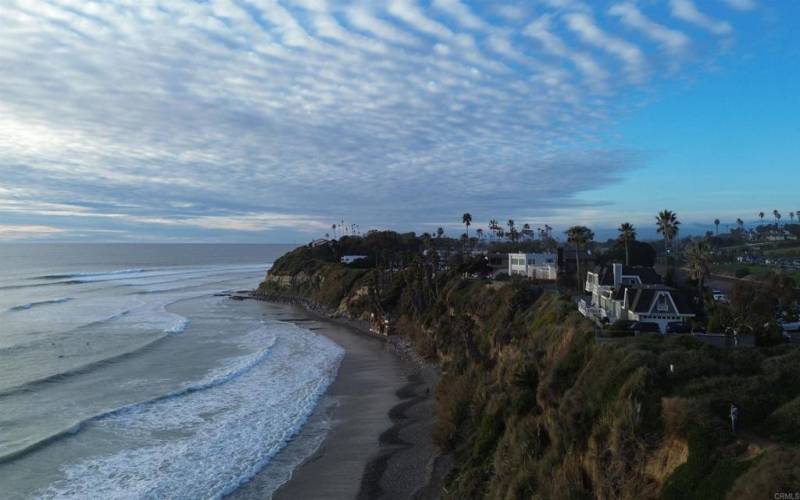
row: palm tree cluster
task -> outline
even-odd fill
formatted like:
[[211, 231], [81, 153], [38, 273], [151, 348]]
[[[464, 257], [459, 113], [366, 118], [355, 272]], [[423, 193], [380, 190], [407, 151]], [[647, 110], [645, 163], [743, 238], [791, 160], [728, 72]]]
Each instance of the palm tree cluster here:
[[[527, 239], [532, 240], [537, 237], [542, 240], [551, 238], [553, 228], [547, 224], [534, 230], [530, 223], [523, 223], [521, 230], [514, 219], [508, 219], [505, 225], [501, 225], [497, 219], [489, 219], [487, 230], [480, 228], [476, 230], [477, 239], [483, 239], [485, 235], [489, 234], [498, 239], [503, 239], [507, 238], [513, 242]], [[465, 213], [462, 217], [462, 222], [467, 228], [467, 236], [469, 227], [473, 220], [471, 214]]]
[[[357, 224], [345, 224], [344, 220], [341, 220], [339, 224], [334, 223], [331, 226], [333, 237], [333, 239], [337, 239], [337, 230], [339, 231], [338, 236], [345, 236], [349, 235], [354, 236], [361, 234], [360, 230], [360, 226]], [[325, 236], [330, 236], [327, 232]]]
[[[743, 219], [737, 218], [735, 222], [736, 227], [735, 230], [741, 232], [745, 232], [745, 223]], [[795, 216], [800, 223], [800, 210], [796, 211], [790, 211], [788, 215], [792, 225], [795, 221]], [[772, 213], [776, 225], [779, 225], [782, 218], [782, 213], [775, 208]], [[719, 227], [721, 223], [719, 218], [716, 218], [713, 222], [716, 230], [715, 231], [716, 236], [719, 236]], [[765, 212], [761, 211], [756, 214], [759, 220], [761, 225], [763, 225], [766, 214]]]
[[[772, 212], [773, 217], [775, 221], [776, 225], [780, 225], [780, 222], [782, 218], [782, 215], [780, 211], [775, 208]], [[796, 215], [800, 223], [800, 210], [796, 211], [789, 211], [789, 217], [791, 222], [794, 223], [795, 217]], [[765, 214], [766, 213], [762, 211], [757, 214], [759, 218], [762, 225], [763, 225]]]

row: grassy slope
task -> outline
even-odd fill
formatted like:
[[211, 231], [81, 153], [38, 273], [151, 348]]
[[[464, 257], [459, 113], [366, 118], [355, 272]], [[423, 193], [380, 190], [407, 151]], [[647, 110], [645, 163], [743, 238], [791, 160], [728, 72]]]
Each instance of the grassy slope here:
[[[725, 264], [716, 264], [712, 266], [712, 273], [715, 274], [735, 278], [737, 270], [746, 269], [750, 272], [747, 276], [752, 277], [764, 277], [774, 272], [776, 268], [764, 265], [727, 263]], [[796, 282], [800, 282], [800, 271], [789, 272], [789, 276]]]
[[[262, 293], [288, 293], [303, 296], [358, 317], [369, 313], [369, 305], [362, 293], [367, 284], [381, 282], [381, 304], [395, 315], [400, 332], [414, 340], [421, 353], [439, 359], [445, 372], [437, 392], [437, 425], [434, 437], [439, 446], [455, 454], [457, 466], [448, 483], [451, 498], [637, 498], [661, 496], [665, 498], [723, 498], [728, 490], [742, 499], [757, 493], [752, 484], [791, 484], [796, 468], [764, 466], [771, 463], [791, 464], [800, 461], [796, 445], [800, 442], [800, 352], [789, 348], [718, 350], [688, 339], [621, 339], [611, 344], [596, 344], [591, 328], [568, 301], [518, 281], [498, 288], [481, 281], [466, 281], [454, 276], [431, 282], [420, 270], [412, 269], [377, 280], [372, 271], [353, 269], [318, 259], [303, 249], [277, 264], [272, 274], [303, 276], [291, 285], [263, 284]], [[730, 434], [727, 413], [731, 400], [740, 407], [740, 435]]]

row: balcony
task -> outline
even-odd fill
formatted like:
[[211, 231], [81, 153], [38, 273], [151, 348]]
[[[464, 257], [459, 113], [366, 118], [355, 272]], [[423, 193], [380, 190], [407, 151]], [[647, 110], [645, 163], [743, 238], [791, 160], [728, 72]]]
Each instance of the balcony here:
[[587, 303], [585, 299], [581, 299], [578, 303], [578, 309], [580, 313], [584, 315], [584, 316], [597, 322], [601, 322], [606, 316], [606, 312], [602, 308], [594, 307]]

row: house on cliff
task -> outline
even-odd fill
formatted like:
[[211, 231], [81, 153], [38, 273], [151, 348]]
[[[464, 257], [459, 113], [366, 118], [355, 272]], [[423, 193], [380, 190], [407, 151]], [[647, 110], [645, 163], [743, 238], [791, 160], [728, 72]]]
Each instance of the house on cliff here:
[[656, 324], [663, 334], [671, 323], [684, 323], [695, 316], [687, 298], [682, 292], [663, 284], [661, 277], [653, 268], [648, 267], [630, 266], [614, 263], [614, 265], [588, 272], [584, 290], [592, 295], [589, 304], [585, 299], [580, 302], [579, 309], [585, 316], [603, 323], [612, 323], [619, 320], [625, 320]]
[[556, 281], [558, 274], [558, 256], [554, 253], [510, 253], [508, 256], [508, 275], [513, 276], [517, 275], [526, 277], [530, 279]]

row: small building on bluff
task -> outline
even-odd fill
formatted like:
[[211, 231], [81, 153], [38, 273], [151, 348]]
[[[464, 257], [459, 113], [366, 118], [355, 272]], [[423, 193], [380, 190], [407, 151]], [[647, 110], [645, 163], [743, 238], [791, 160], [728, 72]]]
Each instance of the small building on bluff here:
[[509, 276], [523, 276], [532, 279], [555, 281], [558, 275], [558, 256], [553, 253], [510, 253], [508, 256], [508, 272]]

